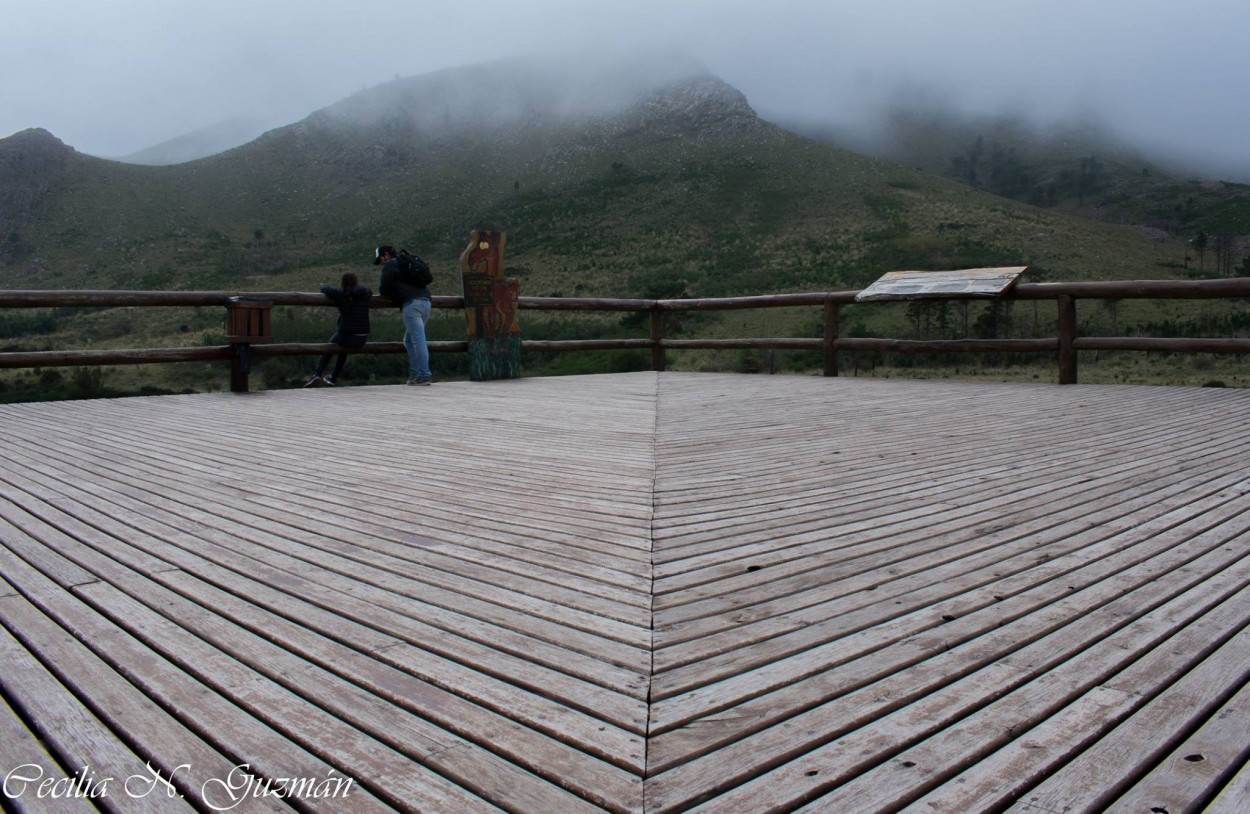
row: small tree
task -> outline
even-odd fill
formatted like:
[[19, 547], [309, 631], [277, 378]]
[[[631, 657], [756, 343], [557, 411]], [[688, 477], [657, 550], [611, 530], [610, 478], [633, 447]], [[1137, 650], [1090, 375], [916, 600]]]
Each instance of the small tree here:
[[1215, 264], [1216, 272], [1225, 276], [1233, 276], [1233, 254], [1235, 242], [1233, 235], [1226, 233], [1220, 233], [1215, 236], [1214, 246], [1216, 263]]
[[949, 337], [950, 330], [951, 308], [951, 303], [946, 300], [939, 300], [935, 306], [935, 318], [939, 332], [939, 336], [944, 339]]
[[1096, 190], [1100, 183], [1102, 167], [1101, 162], [1096, 156], [1088, 156], [1080, 159], [1078, 177], [1077, 181], [1079, 202], [1083, 205], [1087, 194]]
[[984, 147], [984, 139], [979, 134], [973, 144], [966, 153], [952, 156], [951, 161], [951, 172], [972, 186], [978, 186], [978, 166]]
[[930, 301], [922, 300], [914, 300], [908, 303], [906, 311], [909, 320], [913, 323], [914, 335], [919, 338], [929, 339]]
[[1200, 230], [1197, 236], [1195, 236], [1191, 242], [1194, 247], [1199, 253], [1200, 265], [1200, 271], [1204, 270], [1205, 251], [1210, 240], [1205, 232]]

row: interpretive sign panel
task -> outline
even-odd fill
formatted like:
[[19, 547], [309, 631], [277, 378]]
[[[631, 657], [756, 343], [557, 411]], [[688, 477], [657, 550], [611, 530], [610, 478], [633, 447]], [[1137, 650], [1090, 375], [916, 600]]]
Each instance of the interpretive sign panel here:
[[521, 341], [518, 314], [519, 280], [504, 277], [504, 261], [505, 233], [473, 230], [470, 235], [470, 242], [460, 257], [469, 352], [469, 372], [471, 381], [479, 381], [521, 377]]
[[999, 297], [1012, 287], [1026, 270], [1028, 266], [1014, 267], [981, 268], [946, 271], [899, 271], [887, 273], [857, 295], [855, 302], [890, 300], [909, 300], [931, 298], [947, 298], [961, 295], [971, 297]]

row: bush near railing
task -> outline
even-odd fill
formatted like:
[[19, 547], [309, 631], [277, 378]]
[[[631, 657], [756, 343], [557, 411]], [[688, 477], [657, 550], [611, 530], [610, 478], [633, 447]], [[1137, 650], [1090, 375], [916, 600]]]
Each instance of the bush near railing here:
[[[518, 304], [523, 310], [639, 313], [649, 317], [649, 337], [627, 339], [523, 340], [522, 350], [549, 352], [628, 349], [649, 350], [652, 370], [664, 370], [666, 350], [709, 349], [800, 349], [821, 351], [825, 376], [837, 376], [839, 352], [949, 353], [953, 352], [1056, 353], [1060, 384], [1077, 383], [1077, 351], [1164, 351], [1188, 353], [1250, 353], [1250, 338], [1082, 337], [1077, 335], [1076, 301], [1081, 300], [1175, 299], [1234, 299], [1250, 297], [1250, 277], [1213, 280], [1163, 280], [1019, 284], [998, 299], [1006, 301], [1054, 300], [1058, 309], [1058, 335], [1050, 338], [918, 340], [840, 336], [839, 309], [854, 302], [858, 291], [821, 292], [706, 299], [665, 300], [585, 298], [521, 297]], [[336, 350], [336, 346], [323, 343], [245, 343], [246, 353], [241, 352], [238, 344], [208, 347], [0, 352], [0, 368], [125, 365], [222, 360], [232, 363], [232, 390], [247, 390], [247, 357], [312, 356]], [[75, 307], [155, 307], [228, 306], [233, 298], [266, 299], [274, 305], [324, 307], [331, 304], [321, 293], [279, 292], [44, 290], [0, 290], [0, 308]], [[738, 338], [667, 338], [664, 332], [664, 315], [675, 312], [758, 309], [783, 307], [815, 307], [823, 310], [823, 336], [818, 338], [772, 337]], [[376, 342], [350, 352], [358, 354], [403, 354], [402, 342]], [[467, 353], [467, 341], [430, 342], [431, 353]], [[435, 296], [434, 308], [459, 309], [464, 305], [461, 297]], [[951, 301], [986, 298], [953, 295], [926, 300]], [[385, 298], [375, 298], [373, 308], [393, 308]]]

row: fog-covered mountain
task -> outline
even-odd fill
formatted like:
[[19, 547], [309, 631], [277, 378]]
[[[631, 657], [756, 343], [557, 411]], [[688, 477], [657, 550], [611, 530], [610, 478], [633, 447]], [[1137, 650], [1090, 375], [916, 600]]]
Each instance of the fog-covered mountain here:
[[1033, 264], [1035, 277], [1166, 276], [1181, 264], [1136, 229], [1104, 226], [1001, 197], [924, 171], [822, 144], [761, 120], [738, 90], [686, 60], [654, 57], [628, 64], [583, 57], [500, 61], [399, 79], [368, 89], [220, 154], [168, 166], [141, 166], [84, 156], [46, 132], [30, 131], [0, 141], [0, 280], [4, 285], [190, 287], [264, 285], [356, 262], [379, 240], [414, 246], [437, 261], [453, 263], [470, 228], [507, 229], [513, 258], [525, 265], [529, 293], [741, 293], [856, 286], [894, 269]]
[[144, 165], [168, 165], [182, 163], [214, 155], [250, 142], [277, 124], [287, 123], [270, 123], [255, 119], [233, 119], [203, 128], [124, 156], [112, 157], [116, 161]]

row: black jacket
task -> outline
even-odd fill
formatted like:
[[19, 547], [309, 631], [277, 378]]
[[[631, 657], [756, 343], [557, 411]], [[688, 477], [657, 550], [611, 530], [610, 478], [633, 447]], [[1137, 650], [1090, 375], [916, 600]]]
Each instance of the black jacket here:
[[414, 286], [404, 281], [401, 276], [397, 258], [392, 258], [382, 265], [379, 288], [379, 293], [388, 299], [400, 309], [410, 301], [414, 299], [422, 299], [431, 300], [431, 295], [428, 288]]
[[338, 324], [339, 332], [345, 334], [369, 334], [370, 328], [369, 307], [372, 296], [371, 290], [362, 285], [357, 285], [348, 292], [341, 287], [323, 286], [320, 291], [338, 306], [340, 313]]

